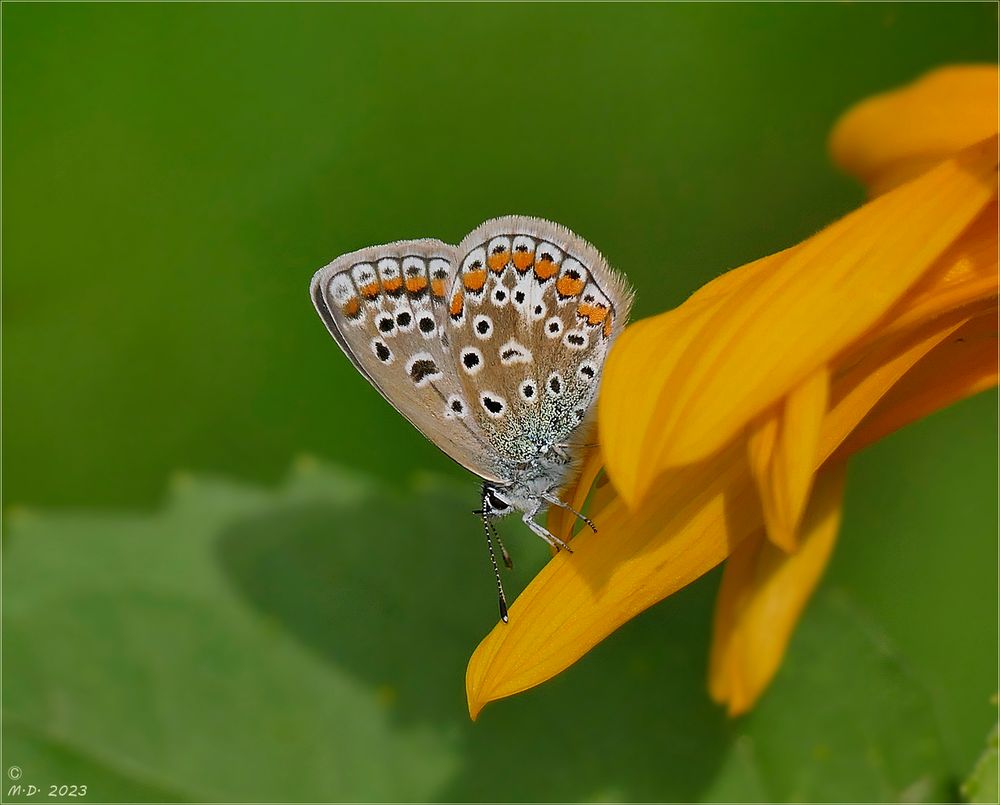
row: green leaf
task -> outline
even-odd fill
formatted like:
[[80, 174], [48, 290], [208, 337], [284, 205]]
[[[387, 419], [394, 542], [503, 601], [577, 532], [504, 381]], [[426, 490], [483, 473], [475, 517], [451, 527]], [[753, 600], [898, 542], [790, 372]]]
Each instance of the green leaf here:
[[[426, 478], [405, 489], [389, 489], [342, 471], [305, 464], [276, 493], [204, 478], [178, 480], [163, 511], [151, 515], [18, 513], [11, 517], [4, 567], [4, 763], [21, 765], [24, 784], [87, 784], [93, 801], [415, 800], [688, 800], [934, 799], [947, 796], [950, 776], [928, 696], [887, 640], [843, 590], [824, 591], [811, 607], [775, 685], [752, 716], [732, 723], [706, 698], [704, 680], [714, 576], [694, 585], [631, 623], [559, 679], [519, 697], [490, 706], [474, 725], [466, 715], [463, 682], [467, 655], [496, 619], [491, 575], [472, 508], [476, 487]], [[514, 593], [547, 556], [542, 543], [514, 523], [505, 534], [519, 566], [508, 582]]]
[[974, 803], [996, 803], [1000, 797], [998, 782], [1000, 775], [1000, 764], [998, 764], [998, 750], [1000, 750], [1000, 725], [996, 725], [988, 737], [986, 748], [981, 755], [968, 779], [962, 784], [962, 795], [966, 801]]

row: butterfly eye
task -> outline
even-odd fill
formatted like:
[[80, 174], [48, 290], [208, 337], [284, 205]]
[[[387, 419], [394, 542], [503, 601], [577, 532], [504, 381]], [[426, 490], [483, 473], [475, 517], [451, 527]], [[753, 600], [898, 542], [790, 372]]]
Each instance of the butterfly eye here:
[[488, 505], [491, 511], [496, 512], [504, 511], [510, 507], [510, 504], [496, 495], [492, 490], [487, 492], [486, 499]]

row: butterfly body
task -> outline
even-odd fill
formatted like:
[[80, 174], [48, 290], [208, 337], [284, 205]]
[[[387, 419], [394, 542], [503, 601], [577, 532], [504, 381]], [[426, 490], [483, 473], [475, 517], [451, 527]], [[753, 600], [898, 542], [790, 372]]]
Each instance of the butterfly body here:
[[[430, 238], [366, 248], [340, 257], [315, 274], [311, 287], [312, 300], [328, 329], [353, 364], [379, 392], [437, 446], [484, 481], [481, 512], [492, 557], [490, 519], [519, 511], [527, 526], [553, 546], [567, 547], [533, 519], [544, 506], [564, 505], [557, 494], [575, 473], [583, 447], [592, 437], [595, 402], [606, 353], [625, 323], [633, 295], [622, 277], [612, 271], [595, 248], [562, 226], [536, 218], [509, 216], [482, 223], [456, 247]], [[501, 589], [501, 615], [507, 617]]]

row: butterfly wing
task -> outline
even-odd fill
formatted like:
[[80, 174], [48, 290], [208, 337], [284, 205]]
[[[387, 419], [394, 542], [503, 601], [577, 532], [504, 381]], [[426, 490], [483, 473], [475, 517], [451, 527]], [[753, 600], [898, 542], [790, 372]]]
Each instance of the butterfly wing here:
[[472, 415], [494, 449], [512, 462], [529, 461], [543, 444], [571, 444], [591, 423], [605, 358], [612, 342], [625, 325], [634, 294], [622, 276], [613, 271], [595, 247], [559, 224], [530, 217], [510, 216], [485, 222], [464, 239], [457, 250], [457, 270], [450, 288], [447, 333], [458, 376]]
[[458, 463], [487, 480], [502, 482], [489, 444], [470, 412], [459, 380], [455, 375], [446, 340], [447, 291], [456, 272], [455, 247], [430, 238], [371, 247], [341, 256], [314, 274], [310, 291], [314, 305], [331, 334], [354, 365], [387, 400], [437, 446]]

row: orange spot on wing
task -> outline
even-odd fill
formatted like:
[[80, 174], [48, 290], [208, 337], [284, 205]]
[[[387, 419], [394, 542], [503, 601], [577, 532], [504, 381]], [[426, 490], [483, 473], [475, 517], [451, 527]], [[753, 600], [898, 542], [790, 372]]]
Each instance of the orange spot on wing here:
[[342, 311], [345, 316], [352, 319], [357, 317], [360, 312], [361, 306], [360, 300], [356, 297], [352, 297], [342, 304]]
[[383, 280], [382, 285], [384, 290], [389, 294], [394, 295], [400, 292], [402, 288], [403, 282], [402, 277], [396, 277]]
[[514, 266], [519, 273], [523, 273], [531, 267], [534, 261], [534, 252], [528, 251], [514, 251], [513, 258]]
[[542, 259], [535, 262], [534, 270], [535, 276], [541, 281], [546, 281], [558, 273], [559, 267], [553, 261]]
[[609, 318], [609, 311], [607, 307], [601, 304], [592, 305], [590, 304], [582, 304], [577, 307], [577, 316], [586, 320], [587, 324], [594, 327]]
[[510, 252], [505, 250], [506, 251], [490, 254], [487, 259], [487, 263], [489, 267], [493, 272], [498, 274], [502, 272], [510, 260]]
[[465, 289], [473, 293], [477, 293], [483, 289], [487, 277], [487, 273], [485, 269], [478, 269], [469, 271], [463, 275], [463, 282]]
[[578, 295], [583, 289], [585, 285], [584, 279], [577, 277], [573, 277], [565, 273], [557, 280], [556, 289], [559, 295], [563, 297], [570, 297]]
[[[408, 277], [405, 282], [407, 291], [412, 294], [418, 294], [422, 292], [426, 289], [428, 283], [426, 277], [419, 274], [418, 276]], [[443, 285], [440, 281], [435, 281], [437, 282]], [[443, 287], [442, 289], [442, 296], [443, 294]]]
[[380, 291], [380, 287], [377, 282], [365, 285], [360, 288], [360, 292], [365, 299], [372, 300], [378, 298]]
[[455, 291], [449, 307], [449, 312], [452, 317], [457, 319], [461, 316], [464, 308], [464, 294], [461, 288], [460, 288]]
[[604, 322], [603, 333], [604, 337], [606, 338], [610, 337], [612, 332], [613, 318], [611, 315], [607, 315]]

